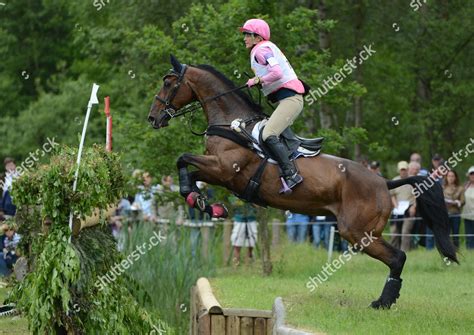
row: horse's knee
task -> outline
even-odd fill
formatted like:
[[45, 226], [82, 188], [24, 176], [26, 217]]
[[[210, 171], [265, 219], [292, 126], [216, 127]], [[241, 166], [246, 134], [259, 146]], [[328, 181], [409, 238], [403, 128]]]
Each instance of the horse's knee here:
[[186, 168], [188, 164], [188, 160], [187, 159], [189, 156], [190, 155], [185, 153], [185, 154], [180, 155], [177, 161], [177, 168], [180, 169]]

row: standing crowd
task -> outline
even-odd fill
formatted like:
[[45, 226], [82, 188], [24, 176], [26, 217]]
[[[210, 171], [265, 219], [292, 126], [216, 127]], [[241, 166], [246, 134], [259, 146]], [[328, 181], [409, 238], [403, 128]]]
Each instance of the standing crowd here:
[[[110, 220], [113, 235], [118, 238], [120, 247], [120, 233], [125, 219], [134, 222], [174, 222], [190, 226], [193, 254], [195, 254], [200, 236], [200, 228], [203, 222], [211, 220], [206, 213], [190, 208], [185, 212], [179, 192], [179, 188], [170, 175], [163, 176], [160, 184], [154, 184], [152, 175], [146, 171], [136, 170], [132, 176], [141, 181], [134, 195], [121, 199], [115, 214]], [[408, 161], [400, 161], [397, 165], [398, 174], [394, 180], [415, 176], [426, 176], [430, 182], [442, 185], [451, 228], [452, 238], [456, 247], [460, 247], [460, 235], [464, 226], [465, 243], [466, 249], [474, 249], [474, 166], [470, 167], [466, 173], [467, 181], [462, 183], [458, 174], [454, 169], [443, 169], [446, 165], [442, 157], [437, 154], [432, 157], [430, 169], [422, 167], [422, 157], [417, 153], [413, 153]], [[432, 230], [424, 225], [417, 214], [416, 201], [417, 194], [411, 185], [405, 185], [390, 191], [393, 207], [393, 211], [389, 226], [391, 235], [390, 242], [393, 246], [405, 251], [424, 245], [428, 250], [434, 248], [435, 243]], [[0, 175], [1, 194], [0, 201], [0, 276], [10, 274], [18, 256], [17, 247], [21, 239], [13, 220], [16, 210], [11, 194], [11, 185], [18, 176], [15, 160], [7, 157], [4, 161], [4, 174]], [[247, 248], [247, 258], [251, 263], [254, 258], [253, 252], [257, 242], [257, 227], [256, 208], [232, 195], [229, 199], [234, 214], [231, 241], [233, 248], [233, 263], [236, 267], [240, 262], [242, 248]], [[331, 227], [337, 227], [337, 219], [334, 215], [312, 217], [302, 214], [286, 212], [286, 224], [288, 239], [293, 242], [302, 243], [309, 239], [316, 248], [322, 246], [329, 249], [329, 244]], [[373, 173], [382, 176], [379, 162], [374, 161], [369, 164], [366, 160], [360, 162]], [[199, 182], [198, 186], [203, 194], [210, 200], [215, 193], [207, 184]], [[336, 234], [335, 248], [344, 251], [348, 249], [348, 243]]]

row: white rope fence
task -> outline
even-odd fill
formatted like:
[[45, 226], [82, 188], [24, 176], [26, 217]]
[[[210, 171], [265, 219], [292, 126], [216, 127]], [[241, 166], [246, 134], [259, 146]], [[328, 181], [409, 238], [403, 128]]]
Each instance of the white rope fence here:
[[[233, 222], [231, 220], [217, 219], [213, 219], [208, 221], [184, 220], [183, 226], [196, 227], [212, 227], [216, 225], [233, 225]], [[320, 221], [298, 222], [293, 222], [289, 223], [280, 221], [273, 221], [268, 223], [269, 226], [289, 226], [305, 224], [312, 225], [316, 224], [321, 225], [334, 225], [338, 223], [337, 221]], [[402, 218], [394, 219], [392, 218], [387, 221], [388, 223], [395, 222], [399, 222], [417, 220], [422, 220], [422, 217], [408, 217], [406, 218]], [[464, 213], [462, 214], [458, 214], [450, 215], [449, 218], [458, 217], [462, 217], [467, 216], [474, 215], [474, 213]], [[158, 223], [169, 223], [175, 220], [165, 219], [160, 219], [160, 218], [155, 221]], [[416, 234], [414, 235], [424, 236], [420, 234]], [[427, 236], [432, 236], [431, 234]]]

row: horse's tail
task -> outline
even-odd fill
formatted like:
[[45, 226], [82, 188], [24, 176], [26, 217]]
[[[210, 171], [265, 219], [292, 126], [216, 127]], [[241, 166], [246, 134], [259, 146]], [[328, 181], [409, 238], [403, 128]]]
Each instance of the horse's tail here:
[[456, 254], [456, 248], [449, 237], [450, 231], [450, 226], [448, 212], [445, 204], [443, 191], [441, 185], [430, 177], [416, 176], [406, 178], [397, 180], [386, 180], [389, 190], [408, 184], [414, 188], [412, 193], [416, 196], [417, 208], [423, 220], [434, 233], [437, 249], [442, 255], [459, 264]]

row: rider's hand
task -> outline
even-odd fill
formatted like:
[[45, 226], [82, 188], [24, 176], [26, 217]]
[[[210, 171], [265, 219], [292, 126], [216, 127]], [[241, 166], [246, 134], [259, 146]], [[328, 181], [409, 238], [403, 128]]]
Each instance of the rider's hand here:
[[260, 83], [260, 79], [259, 77], [255, 77], [250, 79], [247, 81], [247, 86], [250, 87], [251, 87]]

